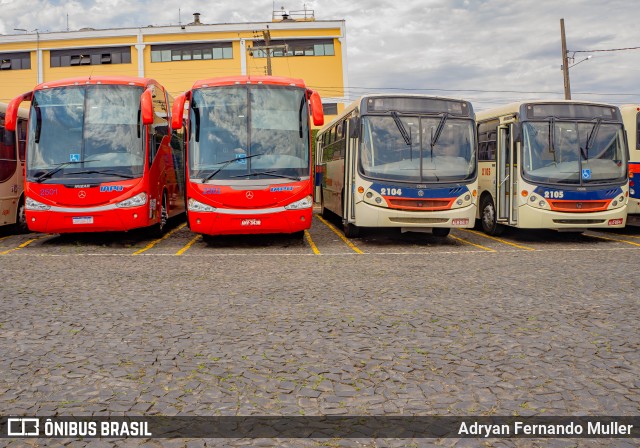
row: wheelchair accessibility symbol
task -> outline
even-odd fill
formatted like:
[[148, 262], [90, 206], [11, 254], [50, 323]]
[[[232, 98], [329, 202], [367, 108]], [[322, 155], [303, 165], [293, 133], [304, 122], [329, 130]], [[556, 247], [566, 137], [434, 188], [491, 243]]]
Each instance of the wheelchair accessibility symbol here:
[[70, 154], [69, 157], [69, 161], [72, 162], [79, 162], [80, 160], [80, 154]]
[[591, 179], [591, 170], [589, 169], [582, 169], [582, 179], [587, 180]]

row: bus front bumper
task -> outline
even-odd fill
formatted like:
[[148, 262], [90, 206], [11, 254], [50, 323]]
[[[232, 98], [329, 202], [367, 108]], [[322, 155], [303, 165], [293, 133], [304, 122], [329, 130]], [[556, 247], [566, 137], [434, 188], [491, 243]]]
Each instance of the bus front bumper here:
[[296, 210], [288, 210], [281, 207], [269, 209], [250, 210], [244, 209], [218, 209], [214, 212], [200, 212], [188, 211], [188, 218], [191, 231], [206, 235], [264, 234], [277, 233], [295, 233], [309, 229], [312, 222], [312, 208]]
[[124, 231], [145, 227], [155, 223], [148, 218], [150, 205], [146, 204], [138, 207], [120, 208], [114, 206], [82, 208], [68, 208], [56, 207], [50, 210], [42, 211], [26, 210], [25, 212], [28, 228], [32, 231], [46, 233], [74, 233]]
[[449, 210], [427, 211], [407, 211], [373, 206], [364, 202], [356, 203], [356, 219], [354, 223], [356, 226], [367, 227], [392, 227], [413, 228], [417, 229], [424, 228], [470, 228], [474, 227], [477, 210], [477, 206], [474, 204], [464, 207]]
[[598, 212], [580, 213], [570, 213], [553, 211], [535, 208], [528, 205], [523, 205], [518, 208], [518, 222], [517, 227], [522, 228], [530, 228], [563, 229], [567, 230], [572, 229], [603, 228], [621, 228], [625, 226], [627, 215], [626, 207], [622, 207], [615, 209]]

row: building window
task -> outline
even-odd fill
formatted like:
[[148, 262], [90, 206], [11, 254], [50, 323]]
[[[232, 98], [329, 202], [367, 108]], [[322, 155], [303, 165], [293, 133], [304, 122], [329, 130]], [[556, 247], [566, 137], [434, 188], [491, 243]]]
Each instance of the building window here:
[[224, 42], [222, 43], [172, 44], [173, 45], [153, 45], [151, 49], [151, 62], [166, 62], [175, 61], [232, 59], [233, 57], [232, 42]]
[[121, 64], [131, 64], [131, 47], [114, 47], [112, 48], [92, 48], [64, 50], [52, 50], [50, 53], [50, 67], [60, 67], [90, 65]]
[[0, 53], [0, 70], [14, 70], [31, 69], [30, 52], [21, 52], [19, 53]]
[[[271, 40], [270, 45], [275, 46], [282, 46], [286, 48], [277, 48], [272, 51], [272, 57], [297, 56], [335, 56], [333, 39], [306, 39], [304, 40]], [[266, 58], [266, 52], [262, 50], [258, 50], [253, 51], [253, 56], [259, 58]], [[265, 45], [264, 41], [255, 41], [253, 47], [261, 47]]]
[[338, 114], [337, 103], [324, 103], [322, 104], [323, 108], [323, 113], [326, 115], [336, 115]]

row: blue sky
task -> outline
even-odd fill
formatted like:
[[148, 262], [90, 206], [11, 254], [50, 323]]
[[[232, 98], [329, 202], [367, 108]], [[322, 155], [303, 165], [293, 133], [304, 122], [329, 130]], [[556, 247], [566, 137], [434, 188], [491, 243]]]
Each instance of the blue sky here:
[[[605, 50], [640, 46], [640, 33], [637, 26], [638, 4], [631, 0], [610, 0], [606, 2], [575, 0], [521, 0], [509, 2], [502, 0], [405, 0], [401, 3], [377, 0], [325, 1], [305, 1], [318, 20], [346, 20], [349, 84], [348, 99], [354, 99], [365, 92], [401, 91], [459, 97], [471, 100], [477, 110], [522, 99], [563, 97], [563, 81], [561, 68], [560, 18], [564, 18], [569, 50]], [[65, 31], [68, 23], [72, 31], [83, 27], [112, 28], [178, 24], [179, 16], [184, 24], [192, 20], [192, 12], [199, 12], [203, 23], [218, 23], [270, 21], [272, 9], [302, 10], [304, 2], [236, 1], [222, 0], [206, 2], [191, 0], [172, 1], [92, 0], [0, 0], [0, 33], [9, 34], [16, 28], [45, 31]], [[621, 104], [640, 102], [640, 50], [576, 53], [574, 63], [589, 55], [593, 57], [570, 69], [572, 98]]]

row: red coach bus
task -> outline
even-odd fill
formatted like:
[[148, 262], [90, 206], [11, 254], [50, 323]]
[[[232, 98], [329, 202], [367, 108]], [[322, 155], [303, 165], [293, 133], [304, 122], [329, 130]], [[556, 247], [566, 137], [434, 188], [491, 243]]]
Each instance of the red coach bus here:
[[170, 97], [162, 86], [152, 79], [129, 77], [88, 77], [62, 80], [38, 85], [35, 89], [12, 100], [7, 110], [6, 129], [15, 128], [18, 106], [23, 101], [31, 101], [27, 145], [25, 190], [26, 220], [30, 230], [51, 233], [65, 233], [107, 231], [122, 231], [151, 226], [156, 234], [163, 234], [168, 218], [185, 211], [182, 133], [170, 131]]
[[177, 97], [174, 103], [172, 127], [177, 130], [184, 126], [185, 101], [189, 101], [186, 146], [186, 187], [188, 223], [192, 231], [206, 236], [228, 234], [286, 233], [300, 235], [312, 225], [312, 190], [313, 186], [309, 111], [310, 107], [314, 125], [323, 125], [324, 118], [319, 94], [307, 88], [302, 80], [280, 77], [254, 77], [240, 76], [197, 81], [191, 90]]

